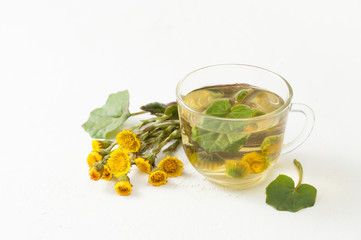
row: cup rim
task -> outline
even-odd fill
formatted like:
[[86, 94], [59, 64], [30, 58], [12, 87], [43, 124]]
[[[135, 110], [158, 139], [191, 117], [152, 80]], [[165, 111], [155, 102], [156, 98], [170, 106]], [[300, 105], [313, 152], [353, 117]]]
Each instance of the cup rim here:
[[[286, 109], [287, 109], [291, 102], [293, 95], [293, 91], [291, 86], [286, 79], [277, 73], [265, 68], [253, 65], [248, 64], [228, 63], [223, 64], [216, 64], [210, 65], [196, 69], [192, 71], [179, 81], [176, 87], [176, 96], [177, 102], [182, 104], [187, 110], [193, 113], [205, 116], [208, 118], [217, 120], [234, 122], [243, 121], [250, 121], [266, 119], [266, 118], [277, 115], [281, 113]], [[180, 89], [183, 82], [191, 75], [196, 72], [209, 68], [216, 67], [220, 66], [240, 66], [245, 67], [254, 68], [271, 73], [276, 76], [280, 78], [286, 85], [288, 89], [289, 93], [289, 97], [281, 107], [272, 112], [268, 113], [264, 115], [248, 118], [237, 119], [229, 118], [218, 117], [205, 114], [194, 109], [185, 104], [180, 93]]]

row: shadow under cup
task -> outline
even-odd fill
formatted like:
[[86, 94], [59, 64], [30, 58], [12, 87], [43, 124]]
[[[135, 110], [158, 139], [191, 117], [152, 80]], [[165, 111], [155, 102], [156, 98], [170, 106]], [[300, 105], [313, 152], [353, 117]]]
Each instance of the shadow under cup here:
[[[211, 181], [223, 185], [238, 188], [247, 188], [261, 181], [265, 177], [277, 160], [284, 148], [283, 140], [288, 114], [292, 108], [291, 100], [293, 94], [292, 89], [288, 82], [279, 75], [266, 69], [250, 65], [236, 64], [222, 64], [209, 66], [193, 71], [178, 83], [176, 91], [182, 138], [183, 148], [189, 160], [196, 170]], [[187, 96], [195, 90], [207, 87], [215, 87], [224, 85], [233, 86], [239, 84], [247, 84], [274, 93], [283, 99], [283, 104], [271, 112], [258, 116], [246, 118], [228, 118], [205, 114], [203, 109], [196, 109], [188, 100]], [[303, 130], [303, 135], [294, 140], [290, 146], [286, 147], [288, 152], [301, 144], [308, 136], [312, 128]], [[303, 111], [298, 109], [298, 111], [308, 115]]]

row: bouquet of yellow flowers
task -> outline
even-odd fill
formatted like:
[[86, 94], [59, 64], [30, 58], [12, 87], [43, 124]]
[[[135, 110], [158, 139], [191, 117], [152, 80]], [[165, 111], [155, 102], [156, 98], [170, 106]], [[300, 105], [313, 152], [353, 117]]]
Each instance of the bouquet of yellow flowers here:
[[[140, 171], [149, 175], [148, 182], [154, 186], [159, 186], [167, 183], [167, 178], [181, 176], [184, 164], [176, 157], [169, 156], [175, 151], [181, 142], [181, 138], [177, 106], [175, 102], [170, 103], [166, 105], [158, 102], [148, 104], [141, 107], [142, 111], [131, 114], [129, 111], [129, 92], [126, 90], [110, 95], [105, 105], [92, 111], [87, 122], [82, 125], [85, 131], [87, 131], [94, 140], [92, 142], [92, 152], [88, 155], [87, 160], [90, 169], [89, 171], [90, 179], [96, 181], [102, 179], [110, 182], [115, 176], [118, 180], [114, 187], [118, 194], [125, 196], [130, 194], [132, 190], [129, 175], [130, 169], [134, 164]], [[154, 116], [128, 129], [122, 129], [122, 125], [129, 117], [141, 114], [148, 113]], [[157, 156], [161, 152], [167, 156], [156, 165]]]

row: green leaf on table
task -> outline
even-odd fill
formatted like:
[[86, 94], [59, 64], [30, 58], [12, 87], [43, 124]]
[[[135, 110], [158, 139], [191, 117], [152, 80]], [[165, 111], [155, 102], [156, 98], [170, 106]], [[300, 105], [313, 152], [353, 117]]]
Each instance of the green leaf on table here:
[[141, 107], [141, 110], [149, 112], [152, 114], [160, 113], [164, 113], [165, 109], [166, 109], [166, 105], [158, 102], [152, 102], [154, 103], [150, 103], [145, 105]]
[[314, 206], [316, 198], [317, 189], [312, 186], [308, 184], [301, 184], [303, 173], [302, 166], [297, 160], [293, 160], [298, 169], [300, 175], [300, 179], [296, 188], [294, 185], [294, 181], [289, 177], [285, 175], [279, 175], [275, 180], [270, 183], [266, 189], [267, 198], [266, 199], [266, 203], [272, 206], [278, 210], [285, 211], [296, 212], [304, 208], [310, 207]]
[[88, 120], [82, 126], [87, 133], [93, 138], [102, 139], [113, 139], [120, 130], [123, 123], [130, 117], [129, 106], [129, 92], [126, 90], [111, 94], [110, 94], [104, 106], [96, 109], [91, 112]]

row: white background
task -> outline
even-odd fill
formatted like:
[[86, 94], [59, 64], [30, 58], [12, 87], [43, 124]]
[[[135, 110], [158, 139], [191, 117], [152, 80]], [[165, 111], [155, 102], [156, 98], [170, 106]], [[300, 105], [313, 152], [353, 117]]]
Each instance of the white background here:
[[[360, 129], [361, 1], [290, 1], [126, 1], [62, 0], [4, 1], [0, 1], [0, 128], [1, 190], [0, 201], [1, 235], [9, 239], [140, 239], [357, 239], [361, 233], [360, 184], [361, 180]], [[175, 100], [175, 86], [180, 79], [195, 68], [218, 63], [247, 63], [268, 68], [284, 76], [294, 88], [294, 102], [302, 102], [312, 107], [316, 115], [316, 123], [312, 135], [301, 147], [279, 159], [279, 163], [265, 181], [251, 189], [240, 191], [229, 190], [208, 182], [191, 167], [181, 148], [175, 155], [185, 162], [184, 176], [170, 179], [167, 185], [156, 188], [147, 183], [147, 176], [136, 169], [132, 170], [131, 179], [134, 189], [129, 197], [121, 197], [115, 193], [112, 182], [89, 180], [86, 158], [91, 149], [91, 138], [81, 127], [93, 109], [102, 106], [110, 93], [128, 89], [131, 95], [130, 111], [136, 113], [141, 105], [154, 101], [167, 102]], [[292, 162], [296, 157], [304, 166], [304, 181], [319, 189], [315, 206], [295, 213], [277, 211], [265, 203], [265, 188], [279, 174], [286, 174], [297, 180], [297, 172]], [[293, 124], [291, 116], [287, 129], [290, 133], [299, 129], [299, 124]], [[135, 124], [138, 119], [131, 119], [126, 123]]]

